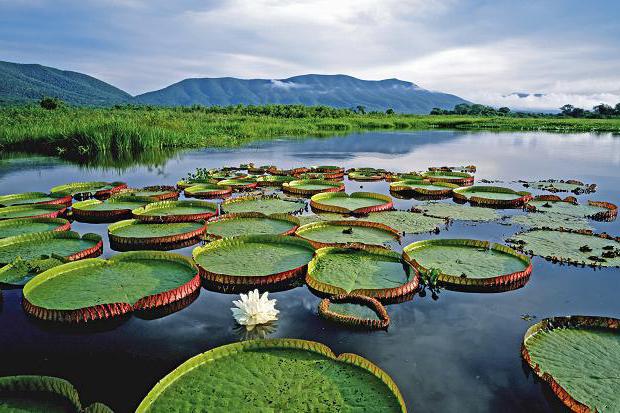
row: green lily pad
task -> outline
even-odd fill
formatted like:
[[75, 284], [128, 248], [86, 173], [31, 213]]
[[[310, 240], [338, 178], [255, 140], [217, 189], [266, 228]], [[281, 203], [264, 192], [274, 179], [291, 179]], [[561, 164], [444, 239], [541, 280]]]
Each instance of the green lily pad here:
[[320, 166], [315, 166], [311, 168], [311, 171], [320, 173], [337, 174], [344, 174], [344, 168], [339, 166], [333, 165], [318, 165]]
[[34, 204], [29, 205], [19, 205], [0, 208], [0, 220], [19, 218], [42, 218], [47, 217], [52, 218], [56, 218], [66, 211], [66, 206], [62, 205]]
[[[384, 211], [375, 213], [371, 213], [358, 220], [378, 223], [383, 224], [396, 230], [400, 233], [414, 234], [437, 231], [441, 225], [445, 224], [444, 220], [439, 218], [429, 217], [422, 214], [408, 211], [392, 210], [394, 211]], [[306, 225], [314, 222], [348, 220], [356, 220], [355, 217], [332, 213], [321, 213], [298, 216], [302, 225]]]
[[310, 243], [299, 238], [279, 235], [250, 235], [222, 239], [214, 241], [204, 246], [198, 247], [193, 250], [193, 258], [200, 268], [202, 276], [210, 281], [234, 284], [265, 284], [282, 281], [295, 277], [305, 271], [306, 266], [312, 257], [315, 250]]
[[400, 239], [398, 231], [385, 225], [373, 222], [353, 220], [348, 221], [344, 220], [340, 221], [332, 221], [312, 223], [296, 229], [295, 235], [309, 241], [317, 248], [328, 246], [334, 246], [342, 244], [356, 243], [360, 243], [372, 245], [383, 245]]
[[559, 229], [561, 228], [575, 230], [591, 230], [592, 228], [587, 219], [563, 214], [530, 212], [524, 215], [515, 215], [510, 218], [510, 223], [522, 226], [526, 228], [540, 228]]
[[329, 212], [345, 214], [362, 214], [381, 211], [388, 210], [393, 208], [393, 203], [391, 197], [379, 193], [361, 192], [356, 192], [349, 194], [341, 192], [329, 192], [327, 193], [320, 193], [312, 196], [310, 206], [315, 210], [323, 212]]
[[56, 377], [44, 376], [24, 375], [22, 376], [12, 376], [0, 377], [0, 411], [4, 412], [25, 413], [43, 412], [48, 413], [113, 413], [110, 408], [100, 403], [95, 403], [83, 409], [77, 391], [70, 382]]
[[178, 199], [179, 195], [179, 191], [173, 186], [148, 186], [138, 189], [134, 189], [123, 191], [123, 195], [124, 194], [130, 195], [138, 197], [148, 197], [155, 201], [172, 200]]
[[390, 299], [400, 297], [414, 292], [418, 285], [418, 275], [411, 265], [403, 260], [400, 254], [381, 247], [371, 246], [357, 246], [355, 247], [327, 247], [319, 249], [308, 266], [308, 271], [306, 277], [306, 283], [314, 290], [324, 294], [347, 294], [351, 293], [373, 297], [380, 299]]
[[230, 195], [232, 191], [232, 188], [228, 186], [224, 186], [216, 184], [210, 184], [198, 184], [190, 186], [185, 188], [184, 193], [186, 197], [199, 198], [215, 198], [226, 197]]
[[324, 180], [314, 180], [311, 179], [307, 180], [296, 180], [289, 182], [285, 182], [282, 186], [283, 191], [286, 192], [301, 195], [311, 195], [324, 192], [333, 192], [344, 191], [344, 184], [336, 182]]
[[518, 253], [509, 247], [485, 241], [464, 239], [435, 239], [415, 242], [403, 248], [403, 254], [406, 260], [410, 262], [420, 271], [426, 271], [437, 268], [440, 272], [438, 281], [445, 285], [459, 287], [496, 287], [519, 283], [530, 276], [532, 269], [530, 259], [526, 256]]
[[519, 191], [515, 191], [509, 188], [490, 186], [468, 186], [454, 189], [453, 195], [456, 200], [464, 202], [468, 201], [473, 204], [478, 205], [500, 207], [516, 207], [521, 206], [532, 198], [530, 192]]
[[71, 199], [61, 195], [57, 195], [40, 192], [29, 192], [25, 193], [11, 194], [0, 196], [0, 206], [8, 206], [34, 204], [59, 204], [70, 205]]
[[353, 327], [362, 327], [368, 329], [386, 329], [389, 325], [390, 319], [384, 306], [377, 300], [373, 298], [361, 295], [352, 295], [344, 294], [323, 299], [319, 305], [318, 310], [319, 315], [329, 320]]
[[48, 231], [50, 232], [34, 233], [0, 239], [0, 265], [4, 265], [0, 270], [0, 283], [15, 285], [22, 285], [35, 275], [47, 269], [65, 262], [101, 254], [102, 248], [101, 236], [94, 234], [85, 234], [81, 237], [78, 233], [71, 231]]
[[517, 234], [507, 241], [532, 254], [540, 256], [552, 261], [566, 262], [574, 264], [599, 265], [605, 267], [620, 267], [620, 242], [615, 238], [584, 232], [565, 230], [532, 229], [528, 231]]
[[107, 182], [95, 181], [93, 182], [77, 182], [56, 186], [50, 189], [51, 194], [71, 195], [77, 199], [85, 199], [93, 197], [100, 198], [108, 198], [112, 193], [120, 191], [128, 187], [124, 182]]
[[[561, 214], [574, 217], [589, 218], [595, 219], [600, 216], [605, 216], [610, 213], [613, 214], [612, 219], [616, 216], [613, 212], [613, 209], [617, 210], [614, 205], [607, 203], [600, 203], [589, 201], [589, 204], [579, 204], [558, 199], [558, 200], [533, 199], [526, 204], [529, 208], [534, 209], [539, 212]], [[615, 208], [611, 209], [601, 205], [610, 205]]]
[[276, 175], [268, 175], [264, 176], [261, 176], [256, 179], [259, 186], [274, 187], [281, 187], [286, 182], [290, 182], [296, 180], [297, 178], [292, 176], [280, 175], [282, 176]]
[[144, 206], [155, 201], [147, 197], [140, 197], [128, 195], [118, 195], [103, 201], [96, 199], [90, 199], [74, 203], [72, 207], [72, 216], [76, 221], [93, 222], [108, 222], [123, 219], [131, 216], [133, 210]]
[[572, 192], [578, 194], [591, 193], [596, 191], [596, 184], [586, 184], [580, 181], [574, 180], [540, 180], [542, 181], [523, 182], [524, 186], [554, 193], [563, 192]]
[[384, 179], [386, 174], [375, 170], [371, 171], [359, 171], [355, 170], [357, 171], [352, 171], [348, 173], [348, 179], [356, 181], [376, 181]]
[[366, 359], [353, 354], [344, 354], [338, 357], [327, 347], [319, 343], [294, 339], [267, 339], [263, 340], [250, 340], [219, 347], [188, 360], [160, 381], [148, 394], [138, 407], [136, 413], [166, 412], [193, 413], [220, 411], [248, 412], [253, 411], [286, 411], [299, 412], [330, 411], [351, 412], [355, 411], [406, 412], [402, 397], [396, 385], [386, 373]]
[[458, 188], [458, 186], [450, 183], [442, 182], [432, 182], [428, 180], [405, 180], [401, 181], [397, 181], [390, 184], [390, 191], [398, 193], [413, 193], [425, 196], [448, 196], [452, 194], [453, 189]]
[[62, 231], [69, 230], [71, 226], [70, 222], [62, 218], [20, 218], [16, 219], [11, 219], [0, 221], [0, 239], [3, 238], [39, 232], [54, 231]]
[[151, 309], [177, 301], [193, 293], [200, 288], [200, 280], [195, 265], [187, 258], [178, 254], [150, 251], [120, 253], [106, 260], [97, 258], [83, 260], [62, 265], [39, 274], [24, 286], [24, 307], [27, 312], [39, 318], [56, 321], [79, 322], [122, 315], [133, 310]]
[[217, 182], [217, 180], [210, 178], [199, 179], [195, 178], [191, 178], [187, 179], [184, 179], [177, 182], [177, 188], [181, 189], [185, 189], [192, 186], [206, 184], [204, 185], [210, 184], [215, 185]]
[[227, 213], [259, 212], [268, 215], [276, 213], [288, 213], [292, 214], [302, 211], [306, 206], [306, 202], [298, 199], [288, 199], [277, 197], [272, 197], [249, 196], [245, 197], [239, 197], [226, 200], [221, 204], [222, 212]]
[[175, 249], [166, 247], [175, 247], [177, 243], [191, 239], [195, 241], [187, 246], [195, 244], [200, 241], [199, 237], [206, 232], [206, 221], [177, 222], [167, 223], [149, 223], [136, 220], [124, 220], [108, 226], [108, 235], [112, 246], [116, 249], [126, 250], [131, 248], [150, 247], [154, 249]]
[[155, 202], [133, 210], [132, 213], [135, 219], [147, 222], [158, 222], [162, 223], [169, 222], [180, 222], [201, 220], [210, 218], [216, 215], [218, 210], [217, 204], [204, 201], [163, 201], [159, 202]]
[[620, 320], [612, 318], [581, 316], [547, 318], [529, 328], [524, 337], [522, 345], [522, 355], [538, 376], [551, 385], [551, 389], [573, 412], [613, 412], [620, 411], [620, 379], [617, 374], [620, 369]]
[[229, 187], [233, 189], [238, 191], [240, 190], [256, 188], [258, 184], [256, 180], [247, 178], [236, 178], [234, 179], [225, 179], [218, 182], [217, 185], [225, 188]]
[[207, 231], [208, 235], [215, 238], [225, 238], [243, 235], [260, 235], [262, 234], [275, 235], [281, 234], [286, 235], [293, 234], [300, 224], [297, 218], [287, 214], [279, 214], [265, 215], [261, 213], [250, 212], [252, 213], [226, 214], [221, 216], [208, 222]]
[[455, 184], [461, 186], [472, 185], [474, 181], [474, 176], [466, 172], [444, 171], [428, 171], [423, 173], [422, 172], [422, 176], [429, 180], [433, 182], [445, 182]]
[[493, 221], [499, 219], [500, 215], [495, 210], [486, 208], [464, 205], [435, 202], [429, 202], [416, 206], [416, 209], [422, 212], [426, 216], [447, 219], [471, 221]]

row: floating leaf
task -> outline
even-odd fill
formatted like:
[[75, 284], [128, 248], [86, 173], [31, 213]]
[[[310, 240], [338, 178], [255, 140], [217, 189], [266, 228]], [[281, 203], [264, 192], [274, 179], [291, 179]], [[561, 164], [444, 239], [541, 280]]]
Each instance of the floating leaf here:
[[398, 241], [400, 238], [398, 231], [383, 224], [360, 220], [342, 220], [340, 221], [333, 221], [319, 222], [305, 225], [297, 229], [295, 233], [298, 237], [308, 240], [317, 248], [353, 243], [360, 243], [372, 245], [382, 245], [389, 242]]
[[416, 210], [423, 212], [427, 216], [439, 218], [469, 221], [493, 221], [500, 218], [499, 214], [493, 209], [472, 206], [447, 203], [429, 202], [416, 206]]

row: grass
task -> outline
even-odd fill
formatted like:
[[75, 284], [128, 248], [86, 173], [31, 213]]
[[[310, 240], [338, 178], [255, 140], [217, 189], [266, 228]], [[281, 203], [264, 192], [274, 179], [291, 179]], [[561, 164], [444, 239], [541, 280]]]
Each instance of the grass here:
[[198, 108], [156, 108], [144, 107], [110, 108], [75, 108], [67, 107], [54, 110], [47, 110], [36, 107], [6, 107], [0, 109], [0, 149], [51, 154], [74, 160], [87, 159], [130, 159], [139, 154], [161, 150], [208, 147], [235, 147], [254, 141], [287, 136], [319, 136], [368, 130], [449, 128], [454, 129], [576, 132], [609, 132], [620, 133], [620, 119], [579, 119], [552, 117], [538, 118], [482, 117], [450, 115], [445, 116], [382, 114], [363, 114], [349, 113], [323, 116], [303, 115], [292, 117], [264, 114], [216, 113]]

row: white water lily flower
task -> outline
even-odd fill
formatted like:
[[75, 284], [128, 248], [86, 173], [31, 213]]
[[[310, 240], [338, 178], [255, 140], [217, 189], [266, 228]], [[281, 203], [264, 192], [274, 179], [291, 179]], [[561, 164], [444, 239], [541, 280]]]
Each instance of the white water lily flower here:
[[279, 310], [275, 309], [276, 299], [269, 300], [267, 291], [261, 296], [257, 288], [247, 294], [240, 294], [240, 300], [233, 301], [234, 307], [231, 308], [234, 317], [238, 324], [252, 327], [256, 325], [265, 324], [270, 322], [276, 320]]

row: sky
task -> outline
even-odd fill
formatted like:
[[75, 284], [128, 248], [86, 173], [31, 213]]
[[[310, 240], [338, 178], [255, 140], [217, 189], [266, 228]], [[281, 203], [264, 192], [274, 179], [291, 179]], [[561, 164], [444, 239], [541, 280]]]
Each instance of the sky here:
[[[259, 0], [0, 0], [0, 60], [22, 63], [36, 63], [89, 74], [134, 94], [155, 90], [189, 77], [234, 77], [279, 79], [307, 73], [346, 74], [365, 79], [400, 78], [428, 89], [452, 93], [478, 103], [524, 109], [554, 109], [566, 103], [587, 108], [602, 102], [611, 104], [620, 103], [620, 0], [544, 0]], [[542, 93], [542, 97], [518, 98], [513, 92]]]

